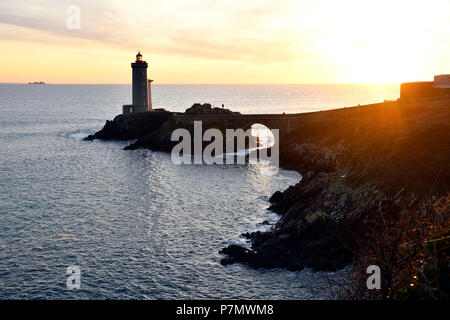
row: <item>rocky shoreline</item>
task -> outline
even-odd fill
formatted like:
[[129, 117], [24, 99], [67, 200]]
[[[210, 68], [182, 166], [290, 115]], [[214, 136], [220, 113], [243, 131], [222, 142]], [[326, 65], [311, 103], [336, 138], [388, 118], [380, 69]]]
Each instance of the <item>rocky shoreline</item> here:
[[[245, 263], [254, 268], [286, 268], [290, 270], [300, 270], [306, 266], [315, 270], [336, 270], [344, 267], [352, 262], [356, 239], [360, 230], [356, 227], [368, 213], [388, 214], [401, 213], [414, 208], [420, 208], [431, 199], [448, 194], [450, 177], [449, 159], [450, 155], [450, 99], [403, 103], [399, 101], [319, 112], [300, 123], [295, 131], [280, 143], [280, 164], [282, 168], [299, 171], [303, 175], [302, 181], [282, 192], [278, 191], [270, 198], [270, 209], [282, 217], [270, 231], [245, 234], [252, 244], [250, 250], [233, 244], [220, 251], [225, 257], [220, 261], [224, 265], [235, 263]], [[174, 121], [172, 112], [162, 111], [145, 114], [118, 116], [112, 121], [108, 121], [103, 129], [85, 140], [106, 139], [137, 140], [125, 149], [147, 148], [160, 151], [170, 151], [175, 143], [170, 141], [171, 131], [180, 126]]]

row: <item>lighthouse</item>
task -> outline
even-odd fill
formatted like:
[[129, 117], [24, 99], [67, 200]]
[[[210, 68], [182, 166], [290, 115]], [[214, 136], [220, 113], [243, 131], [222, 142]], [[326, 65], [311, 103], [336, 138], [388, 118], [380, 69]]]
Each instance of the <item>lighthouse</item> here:
[[147, 70], [148, 66], [147, 62], [143, 60], [143, 55], [139, 52], [137, 53], [135, 62], [131, 63], [132, 71], [132, 105], [123, 105], [123, 114], [136, 113], [141, 113], [151, 111], [152, 107], [151, 98], [151, 82], [154, 81], [147, 78]]

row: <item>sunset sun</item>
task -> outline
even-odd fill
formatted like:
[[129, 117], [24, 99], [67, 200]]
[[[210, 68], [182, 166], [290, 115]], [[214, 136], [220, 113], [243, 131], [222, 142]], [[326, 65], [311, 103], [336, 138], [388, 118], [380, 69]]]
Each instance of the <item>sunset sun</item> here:
[[[295, 1], [291, 0], [273, 1], [214, 1], [196, 0], [188, 2], [180, 1], [167, 5], [157, 1], [135, 1], [127, 3], [120, 1], [98, 1], [95, 6], [80, 6], [79, 28], [67, 28], [75, 12], [67, 11], [69, 1], [59, 1], [46, 6], [37, 1], [29, 1], [28, 5], [18, 7], [17, 1], [0, 2], [0, 44], [2, 52], [0, 82], [25, 82], [30, 77], [44, 77], [52, 83], [128, 83], [127, 69], [117, 63], [139, 50], [149, 53], [154, 64], [153, 71], [161, 83], [393, 83], [431, 78], [434, 74], [450, 69], [447, 52], [450, 48], [448, 39], [450, 3], [442, 0], [424, 1], [359, 1], [355, 0], [337, 1]], [[21, 56], [19, 65], [16, 59], [19, 51]], [[178, 8], [174, 13], [173, 6]]]

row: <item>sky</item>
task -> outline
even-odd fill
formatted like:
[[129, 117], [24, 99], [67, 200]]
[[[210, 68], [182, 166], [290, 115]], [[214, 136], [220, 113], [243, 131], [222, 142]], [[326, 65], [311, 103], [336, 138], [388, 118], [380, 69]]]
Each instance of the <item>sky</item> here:
[[[435, 74], [450, 73], [450, 0], [258, 0], [96, 0], [0, 0], [0, 82], [15, 82], [44, 81], [50, 83], [131, 83], [131, 63], [139, 49], [149, 64], [149, 76], [158, 84], [215, 83], [234, 84], [358, 83], [394, 83], [432, 80]], [[73, 5], [79, 8], [79, 13], [70, 9]]]

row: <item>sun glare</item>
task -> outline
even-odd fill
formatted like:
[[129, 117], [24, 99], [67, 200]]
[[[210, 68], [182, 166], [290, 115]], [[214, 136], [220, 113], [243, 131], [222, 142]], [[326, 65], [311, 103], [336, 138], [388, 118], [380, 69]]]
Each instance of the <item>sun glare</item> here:
[[[157, 11], [146, 1], [137, 1], [132, 4], [117, 1], [112, 5], [99, 3], [95, 8], [86, 5], [81, 8], [81, 30], [67, 30], [63, 16], [59, 15], [61, 8], [49, 15], [48, 25], [34, 24], [33, 16], [44, 10], [44, 4], [15, 11], [15, 2], [8, 2], [8, 6], [0, 4], [0, 10], [13, 21], [25, 21], [21, 24], [3, 22], [0, 31], [0, 47], [2, 53], [0, 81], [28, 82], [31, 75], [55, 83], [129, 83], [126, 66], [117, 64], [138, 49], [150, 56], [152, 72], [160, 83], [394, 83], [431, 79], [433, 75], [448, 72], [450, 67], [448, 57], [450, 46], [448, 39], [450, 2], [437, 0], [428, 1], [402, 0], [357, 1], [353, 0], [337, 1], [324, 0], [312, 1], [269, 1], [256, 4], [252, 2], [212, 2], [205, 6], [203, 2], [194, 0], [188, 3], [175, 0], [175, 4], [158, 3]], [[22, 56], [20, 63], [14, 58], [19, 50]], [[101, 59], [91, 59], [101, 53]]]

